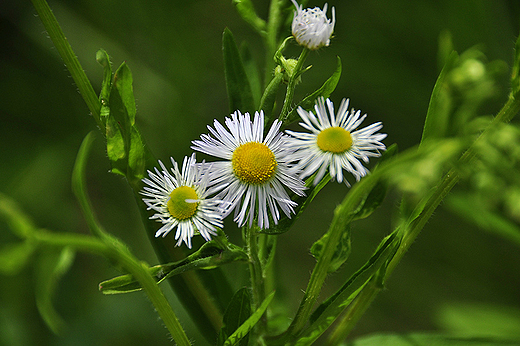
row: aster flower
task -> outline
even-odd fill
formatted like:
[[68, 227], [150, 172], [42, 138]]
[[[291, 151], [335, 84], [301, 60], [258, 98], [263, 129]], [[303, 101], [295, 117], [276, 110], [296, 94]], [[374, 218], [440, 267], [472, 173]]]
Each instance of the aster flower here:
[[207, 189], [208, 177], [205, 173], [209, 167], [204, 162], [196, 164], [195, 153], [190, 157], [185, 157], [183, 163], [181, 172], [176, 162], [171, 158], [173, 166], [170, 173], [160, 160], [159, 164], [162, 170], [155, 168], [155, 173], [148, 170], [149, 178], [141, 179], [146, 185], [140, 193], [147, 198], [142, 198], [149, 210], [153, 209], [157, 212], [149, 219], [155, 219], [164, 224], [156, 233], [155, 237], [164, 236], [177, 227], [175, 238], [177, 240], [176, 247], [184, 243], [191, 249], [191, 239], [197, 232], [207, 241], [211, 240], [211, 235], [216, 235], [216, 227], [223, 228], [222, 215], [219, 210], [219, 201], [208, 197]]
[[328, 167], [331, 179], [350, 185], [343, 175], [343, 170], [351, 173], [357, 181], [369, 172], [361, 162], [368, 163], [370, 157], [377, 157], [381, 155], [379, 151], [387, 149], [381, 142], [387, 134], [375, 133], [383, 127], [380, 121], [361, 129], [356, 130], [366, 117], [366, 114], [362, 116], [360, 110], [354, 110], [348, 111], [349, 99], [343, 99], [336, 115], [333, 104], [329, 99], [325, 101], [322, 97], [317, 100], [315, 107], [316, 116], [312, 111], [306, 111], [300, 107], [296, 110], [303, 121], [300, 125], [311, 132], [309, 133], [285, 131], [293, 137], [288, 140], [289, 147], [297, 150], [292, 156], [296, 162], [294, 167], [301, 170], [301, 178], [308, 177], [317, 171], [313, 184], [318, 184], [325, 174]]
[[321, 48], [323, 46], [328, 46], [330, 42], [330, 38], [334, 30], [335, 20], [335, 10], [332, 6], [332, 21], [326, 17], [327, 8], [327, 4], [325, 4], [323, 10], [318, 7], [311, 9], [310, 8], [303, 10], [302, 6], [298, 4], [295, 0], [292, 1], [297, 10], [294, 15], [292, 23], [292, 33], [298, 43], [299, 44], [309, 49], [314, 50]]
[[254, 218], [258, 217], [258, 226], [263, 229], [270, 228], [269, 214], [276, 225], [280, 218], [279, 207], [289, 218], [294, 212], [294, 208], [297, 204], [291, 200], [284, 186], [300, 196], [304, 195], [304, 183], [288, 165], [287, 157], [291, 152], [285, 147], [287, 136], [279, 132], [281, 121], [275, 120], [264, 139], [264, 112], [256, 113], [252, 122], [249, 113], [243, 115], [237, 110], [231, 117], [225, 119], [226, 128], [215, 119], [214, 128], [207, 126], [213, 137], [209, 135], [202, 135], [200, 140], [193, 141], [192, 149], [226, 160], [218, 162], [214, 162], [210, 173], [211, 191], [217, 193], [217, 198], [223, 201], [224, 216], [228, 216], [235, 209], [234, 219], [241, 227], [247, 222], [252, 227]]

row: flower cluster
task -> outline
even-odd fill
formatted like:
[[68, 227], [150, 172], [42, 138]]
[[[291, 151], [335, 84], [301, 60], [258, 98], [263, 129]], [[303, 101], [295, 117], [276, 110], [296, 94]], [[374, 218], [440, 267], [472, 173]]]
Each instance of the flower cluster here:
[[215, 119], [213, 127], [208, 126], [209, 133], [192, 142], [192, 149], [222, 160], [210, 163], [196, 163], [195, 154], [184, 160], [181, 173], [177, 164], [172, 157], [173, 168], [170, 173], [159, 160], [160, 170], [148, 171], [149, 177], [142, 180], [147, 185], [142, 192], [144, 202], [157, 213], [150, 217], [164, 223], [155, 236], [164, 236], [176, 228], [177, 246], [183, 242], [191, 249], [191, 239], [197, 232], [207, 241], [221, 228], [225, 217], [234, 211], [234, 220], [240, 226], [252, 227], [254, 222], [262, 229], [267, 229], [280, 220], [280, 210], [290, 219], [297, 204], [291, 199], [290, 193], [304, 197], [305, 183], [303, 179], [314, 174], [313, 185], [318, 184], [328, 170], [332, 179], [349, 185], [342, 172], [351, 173], [357, 181], [369, 172], [360, 161], [367, 163], [370, 157], [377, 157], [385, 147], [381, 142], [387, 134], [375, 133], [383, 127], [380, 122], [361, 129], [357, 129], [366, 116], [353, 109], [349, 112], [347, 100], [343, 100], [336, 115], [332, 101], [319, 98], [314, 109], [315, 114], [300, 107], [297, 111], [303, 122], [299, 124], [309, 132], [280, 131], [282, 123], [276, 119], [264, 136], [264, 112], [255, 112], [252, 120], [250, 114], [237, 111], [225, 120], [224, 125]]

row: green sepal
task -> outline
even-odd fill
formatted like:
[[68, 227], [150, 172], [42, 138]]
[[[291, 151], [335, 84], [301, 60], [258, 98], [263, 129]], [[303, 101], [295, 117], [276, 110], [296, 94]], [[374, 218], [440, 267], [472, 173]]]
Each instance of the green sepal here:
[[430, 100], [425, 122], [421, 141], [421, 145], [426, 140], [445, 137], [448, 130], [449, 119], [452, 108], [452, 98], [447, 79], [446, 79], [448, 72], [452, 70], [458, 60], [458, 55], [454, 50], [449, 56], [435, 84]]
[[229, 101], [230, 113], [240, 110], [243, 114], [247, 112], [251, 113], [255, 111], [254, 100], [249, 80], [244, 68], [244, 65], [232, 33], [227, 27], [223, 34], [223, 50], [226, 84]]
[[68, 247], [59, 250], [53, 249], [49, 249], [41, 254], [38, 264], [35, 294], [37, 307], [42, 318], [47, 325], [54, 333], [59, 335], [65, 329], [65, 323], [53, 306], [52, 299], [58, 283], [62, 276], [69, 270], [73, 263], [75, 256], [75, 251]]
[[243, 19], [249, 24], [259, 33], [264, 36], [267, 23], [257, 15], [252, 3], [251, 0], [233, 0], [233, 3], [236, 7], [238, 12]]
[[244, 338], [260, 319], [265, 312], [268, 306], [274, 297], [275, 290], [268, 295], [255, 312], [239, 327], [231, 334], [223, 344], [223, 346], [231, 346], [238, 345], [240, 341]]
[[[244, 287], [236, 292], [228, 306], [222, 320], [224, 324], [219, 334], [217, 345], [222, 346], [229, 337], [231, 335], [251, 316], [251, 298], [252, 300], [250, 289]], [[247, 334], [239, 343], [240, 346], [248, 346], [249, 337]]]
[[350, 278], [341, 288], [318, 307], [313, 313], [310, 318], [311, 325], [300, 335], [296, 346], [311, 345], [335, 320], [341, 313], [352, 301], [373, 276], [377, 274], [381, 267], [391, 259], [395, 254], [400, 244], [400, 238], [396, 232], [394, 232], [383, 239], [372, 257], [355, 273]]
[[[345, 225], [345, 229], [341, 236], [340, 240], [337, 244], [332, 258], [329, 265], [328, 273], [336, 272], [341, 266], [348, 258], [351, 252], [351, 231], [350, 224]], [[321, 255], [322, 249], [329, 236], [329, 233], [325, 233], [322, 237], [312, 245], [311, 249], [311, 253], [317, 260]]]
[[341, 76], [342, 70], [342, 65], [341, 60], [339, 56], [337, 56], [337, 65], [336, 69], [332, 75], [327, 79], [321, 87], [311, 94], [306, 97], [302, 100], [290, 111], [284, 124], [287, 125], [299, 119], [299, 114], [298, 116], [297, 109], [301, 107], [306, 110], [310, 110], [314, 107], [317, 98], [320, 97], [328, 98], [332, 93], [335, 89], [338, 83]]
[[[239, 261], [247, 261], [247, 254], [238, 246], [228, 243], [223, 246], [221, 241], [212, 240], [202, 245], [199, 250], [182, 260], [177, 262], [161, 265], [154, 266], [149, 268], [150, 273], [154, 278], [158, 284], [172, 276], [180, 274], [189, 270], [202, 269], [209, 269], [229, 263]], [[128, 274], [104, 281], [99, 284], [99, 290], [105, 294], [113, 294], [126, 293], [141, 290], [139, 283], [132, 276]]]

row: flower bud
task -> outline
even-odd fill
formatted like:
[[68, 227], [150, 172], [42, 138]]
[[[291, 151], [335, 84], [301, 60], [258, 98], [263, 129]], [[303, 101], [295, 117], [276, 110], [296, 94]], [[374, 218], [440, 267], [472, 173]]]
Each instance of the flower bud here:
[[318, 6], [312, 9], [309, 8], [304, 10], [295, 0], [291, 0], [298, 10], [295, 13], [292, 24], [292, 33], [298, 43], [299, 44], [311, 50], [316, 50], [324, 46], [328, 46], [330, 42], [330, 38], [333, 32], [335, 23], [335, 11], [333, 6], [332, 8], [332, 21], [326, 17], [327, 7], [326, 3], [322, 11]]

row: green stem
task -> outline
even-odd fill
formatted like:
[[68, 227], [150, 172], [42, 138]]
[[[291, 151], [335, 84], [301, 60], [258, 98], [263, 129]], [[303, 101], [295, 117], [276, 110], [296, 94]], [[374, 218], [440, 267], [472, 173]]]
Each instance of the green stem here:
[[77, 234], [58, 234], [42, 230], [33, 234], [32, 238], [47, 245], [63, 247], [69, 246], [79, 250], [85, 251], [101, 255], [112, 261], [119, 263], [122, 267], [136, 278], [154, 306], [176, 343], [185, 346], [189, 346], [190, 342], [180, 324], [168, 301], [148, 271], [148, 266], [133, 256], [121, 242], [107, 235], [104, 240], [99, 239], [89, 236]]
[[[451, 169], [444, 177], [434, 193], [428, 200], [425, 207], [418, 217], [409, 224], [399, 248], [387, 267], [385, 275], [385, 280], [389, 277], [414, 241], [420, 233], [431, 216], [436, 209], [461, 178], [455, 169]], [[341, 326], [342, 331], [338, 331], [337, 335], [341, 335], [344, 340], [357, 322], [369, 307], [371, 303], [379, 292], [381, 288], [374, 282], [372, 282], [364, 288], [356, 299], [356, 303], [349, 309], [342, 321], [348, 321], [347, 325]], [[483, 138], [496, 124], [509, 122], [514, 116], [520, 112], [520, 99], [515, 99], [512, 94], [506, 103], [485, 131], [479, 136], [468, 150], [463, 154], [459, 160], [459, 164], [469, 164], [475, 155], [474, 150], [475, 144]], [[335, 331], [332, 335], [336, 335]]]
[[266, 53], [265, 70], [264, 85], [266, 85], [271, 78], [274, 67], [274, 61], [273, 59], [275, 51], [276, 53], [278, 42], [278, 34], [282, 20], [281, 17], [281, 7], [285, 0], [271, 0], [265, 38]]
[[64, 62], [91, 113], [100, 129], [105, 133], [105, 127], [100, 118], [100, 114], [101, 104], [90, 82], [80, 64], [78, 59], [74, 53], [53, 13], [45, 0], [31, 0], [48, 34]]
[[[259, 256], [258, 239], [258, 234], [254, 225], [252, 228], [245, 227], [245, 234], [249, 259], [249, 265], [251, 285], [252, 285], [253, 301], [252, 311], [255, 311], [265, 299], [265, 291], [262, 264]], [[257, 333], [261, 335], [265, 334], [266, 324], [265, 313], [257, 328]]]
[[309, 49], [303, 48], [302, 52], [294, 69], [289, 81], [283, 106], [280, 116], [280, 121], [284, 122], [287, 118], [290, 112], [292, 105], [294, 97], [294, 93], [296, 85], [303, 70], [304, 63], [309, 53]]

